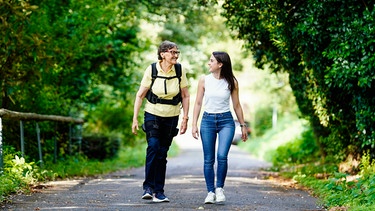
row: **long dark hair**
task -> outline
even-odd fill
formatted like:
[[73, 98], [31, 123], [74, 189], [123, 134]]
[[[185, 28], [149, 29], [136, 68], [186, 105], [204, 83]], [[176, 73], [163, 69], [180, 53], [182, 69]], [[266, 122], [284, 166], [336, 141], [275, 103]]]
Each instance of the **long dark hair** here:
[[228, 53], [220, 51], [216, 51], [212, 53], [212, 54], [219, 63], [222, 63], [221, 71], [221, 75], [220, 76], [224, 78], [228, 83], [228, 89], [230, 90], [231, 94], [235, 88], [235, 80], [237, 81], [233, 73], [232, 68], [230, 56], [229, 57]]

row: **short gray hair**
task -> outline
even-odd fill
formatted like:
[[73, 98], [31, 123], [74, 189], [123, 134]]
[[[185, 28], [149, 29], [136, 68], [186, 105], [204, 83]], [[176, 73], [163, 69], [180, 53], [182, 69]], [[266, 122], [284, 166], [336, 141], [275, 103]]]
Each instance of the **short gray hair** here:
[[163, 52], [165, 52], [172, 48], [176, 47], [178, 49], [177, 43], [176, 45], [174, 42], [173, 42], [166, 40], [162, 42], [159, 47], [158, 50], [157, 55], [158, 53], [158, 59], [161, 60], [162, 60], [162, 58], [160, 54]]

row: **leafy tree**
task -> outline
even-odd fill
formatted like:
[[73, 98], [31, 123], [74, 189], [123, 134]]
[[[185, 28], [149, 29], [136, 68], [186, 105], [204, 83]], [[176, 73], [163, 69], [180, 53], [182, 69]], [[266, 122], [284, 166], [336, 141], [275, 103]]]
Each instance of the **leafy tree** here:
[[[205, 8], [195, 2], [158, 0], [150, 1], [122, 1], [118, 0], [80, 1], [25, 0], [15, 1], [0, 2], [1, 40], [0, 78], [1, 84], [1, 106], [10, 110], [79, 117], [86, 119], [85, 132], [89, 134], [95, 133], [125, 137], [124, 145], [133, 145], [137, 140], [131, 133], [130, 126], [134, 95], [143, 72], [144, 67], [145, 53], [149, 51], [153, 42], [157, 45], [161, 40], [169, 39], [185, 46], [192, 46], [201, 41], [200, 37], [210, 30], [204, 22], [210, 15]], [[53, 149], [53, 136], [57, 137], [61, 154], [67, 153], [68, 125], [43, 124], [42, 134], [44, 148]], [[5, 143], [18, 147], [19, 133], [19, 123], [14, 121], [6, 121], [7, 127], [4, 131]], [[37, 155], [35, 136], [35, 123], [25, 123], [26, 148], [33, 151], [28, 155]], [[144, 36], [142, 28], [145, 21], [162, 27], [160, 32], [150, 29]], [[151, 40], [156, 34], [157, 40]]]
[[[6, 7], [2, 7], [5, 13], [2, 17], [4, 30], [2, 56], [2, 85], [3, 90], [2, 107], [30, 111], [43, 109], [51, 113], [67, 115], [72, 107], [76, 106], [83, 102], [94, 103], [98, 98], [99, 93], [96, 84], [108, 84], [125, 91], [131, 87], [131, 72], [128, 67], [135, 64], [132, 60], [132, 55], [144, 49], [136, 36], [139, 24], [134, 15], [136, 9], [123, 4], [107, 4], [107, 1], [91, 2], [57, 2], [56, 1], [35, 1], [38, 6], [33, 6], [26, 1], [11, 1]], [[23, 103], [19, 96], [23, 93], [27, 96], [32, 96], [33, 107], [29, 106], [30, 98], [26, 96]], [[49, 106], [46, 101], [56, 100]], [[8, 103], [13, 100], [13, 106]], [[36, 102], [42, 102], [38, 106]]]
[[37, 6], [30, 5], [27, 1], [21, 1], [23, 0], [15, 2], [11, 1], [6, 2], [2, 1], [0, 8], [0, 22], [1, 43], [0, 54], [0, 69], [1, 95], [0, 102], [2, 108], [8, 108], [18, 100], [14, 95], [17, 93], [22, 95], [18, 97], [21, 99], [26, 97], [24, 93], [18, 93], [22, 89], [26, 90], [35, 85], [34, 83], [28, 84], [31, 86], [27, 86], [21, 81], [35, 81], [40, 75], [37, 69], [40, 63], [36, 62], [37, 58], [43, 56], [43, 52], [40, 48], [42, 44], [38, 35], [29, 33], [30, 29], [29, 24], [30, 16], [37, 8]]
[[[80, 116], [86, 114], [85, 118], [90, 119], [90, 110], [94, 110], [97, 104], [106, 100], [104, 94], [106, 85], [115, 88], [113, 95], [126, 102], [132, 101], [132, 97], [127, 95], [133, 88], [134, 79], [132, 68], [136, 65], [131, 58], [148, 47], [147, 40], [137, 39], [139, 21], [135, 18], [139, 12], [137, 8], [120, 2], [97, 1], [59, 2], [46, 0], [44, 1], [16, 1], [2, 2], [1, 10], [2, 14], [2, 48], [1, 66], [2, 71], [1, 78], [2, 99], [1, 99], [2, 107], [13, 110], [49, 114]], [[19, 139], [17, 122], [7, 122], [7, 130], [3, 132], [7, 143], [15, 145]], [[35, 135], [31, 126], [26, 139], [33, 140]], [[59, 127], [57, 133], [67, 134], [67, 127]], [[67, 140], [66, 136], [58, 136], [62, 138], [59, 142], [63, 147]], [[27, 142], [30, 150], [37, 149], [33, 143]], [[53, 125], [47, 130], [54, 131], [55, 127]], [[83, 110], [88, 112], [82, 114]]]
[[[237, 38], [247, 41], [245, 47], [253, 53], [257, 67], [262, 68], [269, 65], [273, 72], [285, 71], [289, 73], [289, 80], [301, 112], [310, 121], [322, 153], [336, 159], [342, 159], [348, 154], [361, 155], [366, 150], [370, 148], [374, 155], [375, 142], [374, 121], [375, 108], [373, 107], [374, 99], [375, 72], [373, 71], [375, 55], [374, 42], [374, 5], [368, 1], [310, 0], [306, 1], [246, 0], [235, 0], [233, 1], [224, 1], [222, 6], [225, 10], [222, 15], [226, 18], [228, 26], [237, 33]], [[202, 0], [202, 4], [216, 2]]]

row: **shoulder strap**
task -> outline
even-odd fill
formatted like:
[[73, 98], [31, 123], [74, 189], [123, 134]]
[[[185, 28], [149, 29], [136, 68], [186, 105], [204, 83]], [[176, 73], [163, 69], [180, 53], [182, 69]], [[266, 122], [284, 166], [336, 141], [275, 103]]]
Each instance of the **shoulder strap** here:
[[182, 72], [181, 68], [181, 64], [179, 63], [177, 63], [173, 66], [175, 67], [176, 75], [179, 79], [181, 81]]
[[151, 89], [157, 76], [158, 70], [157, 72], [156, 66], [156, 62], [151, 64], [152, 68], [151, 75], [151, 81], [152, 79], [151, 83], [150, 88]]
[[152, 72], [151, 74], [153, 81], [157, 76], [158, 72], [156, 68], [156, 62], [155, 62], [151, 64], [152, 68]]

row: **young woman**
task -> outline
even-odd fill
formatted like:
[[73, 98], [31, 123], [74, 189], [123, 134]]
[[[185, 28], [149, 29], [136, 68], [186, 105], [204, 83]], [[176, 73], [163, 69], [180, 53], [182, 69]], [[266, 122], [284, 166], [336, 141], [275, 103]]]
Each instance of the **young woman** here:
[[[146, 133], [147, 142], [148, 144], [146, 153], [145, 174], [145, 179], [143, 183], [144, 192], [141, 199], [151, 199], [155, 202], [170, 202], [164, 193], [164, 188], [166, 172], [167, 154], [173, 138], [178, 132], [177, 128], [181, 107], [183, 108], [183, 118], [180, 130], [180, 134], [186, 133], [189, 108], [189, 100], [188, 83], [185, 72], [177, 62], [180, 52], [176, 44], [169, 41], [163, 41], [158, 49], [158, 62], [148, 67], [145, 72], [135, 99], [132, 128], [132, 132], [136, 135], [139, 128], [138, 120], [138, 116], [143, 99], [148, 98], [145, 106], [144, 121], [143, 128]], [[156, 78], [151, 77], [153, 73], [152, 68], [156, 68], [157, 74]], [[181, 74], [178, 74], [179, 70]]]
[[[204, 203], [222, 203], [226, 200], [223, 189], [228, 169], [228, 156], [235, 130], [235, 125], [233, 117], [230, 110], [230, 98], [232, 101], [233, 108], [242, 129], [242, 140], [247, 141], [247, 130], [243, 115], [243, 111], [239, 99], [239, 90], [238, 83], [233, 74], [231, 62], [229, 55], [225, 52], [213, 52], [208, 63], [210, 74], [201, 77], [199, 81], [195, 104], [193, 112], [192, 134], [194, 138], [198, 139], [199, 135], [201, 136], [204, 158], [204, 176], [208, 193]], [[203, 101], [204, 97], [204, 111], [200, 126], [200, 134], [198, 131], [197, 123]], [[216, 157], [217, 158], [216, 187], [215, 186], [215, 174], [214, 170], [215, 156], [215, 147], [218, 135], [218, 145]]]

